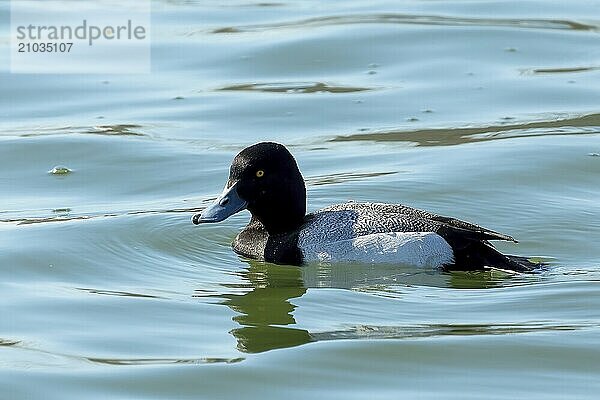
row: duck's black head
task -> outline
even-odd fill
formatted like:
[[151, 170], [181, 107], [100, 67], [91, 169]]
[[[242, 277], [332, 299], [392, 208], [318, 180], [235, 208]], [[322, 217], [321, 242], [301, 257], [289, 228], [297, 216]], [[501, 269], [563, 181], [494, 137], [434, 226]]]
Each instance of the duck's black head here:
[[248, 147], [241, 151], [234, 159], [230, 168], [229, 178], [223, 192], [215, 201], [200, 214], [195, 215], [192, 220], [195, 224], [219, 222], [244, 209], [248, 209], [254, 217], [261, 221], [269, 234], [275, 234], [287, 232], [297, 229], [303, 222], [306, 210], [306, 194], [305, 183], [292, 154], [281, 144], [270, 142], [262, 142]]

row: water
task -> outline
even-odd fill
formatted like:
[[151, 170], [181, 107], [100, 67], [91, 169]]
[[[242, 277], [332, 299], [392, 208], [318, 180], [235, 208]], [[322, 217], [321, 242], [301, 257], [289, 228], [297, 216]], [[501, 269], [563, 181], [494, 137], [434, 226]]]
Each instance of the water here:
[[[600, 13], [597, 1], [314, 1], [261, 2], [154, 1], [152, 75], [12, 75], [8, 73], [8, 2], [0, 2], [0, 293], [0, 399], [305, 398], [316, 395], [343, 398], [596, 398], [600, 390], [600, 225], [600, 68]], [[265, 139], [285, 142], [296, 156], [308, 183], [309, 210], [350, 199], [400, 202], [472, 221], [516, 237], [520, 244], [497, 244], [504, 252], [540, 257], [551, 265], [548, 271], [530, 277], [493, 272], [450, 274], [389, 266], [283, 267], [236, 257], [228, 245], [249, 218], [244, 212], [218, 225], [194, 227], [189, 218], [221, 192], [231, 158], [246, 145]]]

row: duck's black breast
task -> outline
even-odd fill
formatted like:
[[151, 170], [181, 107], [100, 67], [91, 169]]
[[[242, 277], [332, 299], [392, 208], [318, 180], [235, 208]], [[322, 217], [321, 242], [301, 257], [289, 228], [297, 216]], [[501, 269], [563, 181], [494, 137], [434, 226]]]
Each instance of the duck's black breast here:
[[299, 232], [295, 231], [283, 234], [273, 235], [269, 235], [264, 226], [259, 220], [253, 217], [250, 222], [236, 237], [232, 245], [235, 252], [245, 257], [262, 260], [279, 264], [296, 265], [301, 265], [303, 261], [302, 253], [298, 246], [298, 238]]

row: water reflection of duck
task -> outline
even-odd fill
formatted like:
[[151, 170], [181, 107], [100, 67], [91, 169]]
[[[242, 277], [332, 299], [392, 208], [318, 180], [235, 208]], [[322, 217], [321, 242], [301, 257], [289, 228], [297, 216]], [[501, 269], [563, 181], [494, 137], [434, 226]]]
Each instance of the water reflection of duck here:
[[289, 300], [303, 296], [307, 290], [302, 281], [300, 270], [296, 268], [277, 268], [274, 272], [272, 264], [257, 262], [250, 262], [249, 268], [243, 271], [242, 276], [253, 289], [245, 294], [230, 294], [219, 296], [224, 298], [223, 304], [240, 314], [233, 319], [242, 326], [229, 332], [237, 339], [239, 351], [250, 353], [256, 353], [278, 348], [292, 347], [314, 341], [307, 330], [288, 327], [285, 325], [294, 325], [296, 322], [292, 313], [296, 307]]
[[235, 239], [233, 247], [236, 252], [247, 257], [283, 264], [299, 265], [314, 262], [329, 262], [390, 263], [453, 270], [476, 270], [492, 267], [516, 271], [529, 271], [539, 266], [523, 257], [503, 255], [490, 244], [489, 240], [503, 240], [516, 242], [512, 237], [463, 221], [397, 204], [351, 202], [333, 205], [306, 216], [306, 192], [304, 180], [292, 155], [284, 146], [276, 143], [264, 142], [245, 148], [233, 160], [225, 189], [216, 202], [192, 218], [195, 224], [219, 222], [244, 209], [248, 209], [253, 216], [250, 222]]
[[232, 319], [241, 326], [229, 332], [237, 339], [237, 346], [240, 351], [248, 353], [256, 353], [281, 348], [298, 346], [309, 342], [340, 339], [395, 338], [418, 337], [464, 331], [466, 327], [421, 326], [344, 326], [328, 331], [309, 332], [305, 329], [301, 329], [293, 314], [297, 307], [293, 300], [299, 298], [305, 294], [308, 288], [336, 288], [356, 290], [400, 298], [402, 294], [401, 288], [418, 285], [461, 288], [486, 288], [505, 284], [504, 276], [492, 276], [492, 272], [463, 273], [437, 274], [414, 268], [379, 265], [370, 266], [348, 265], [329, 265], [321, 266], [313, 265], [301, 268], [293, 267], [283, 267], [269, 263], [247, 260], [248, 267], [239, 272], [242, 283], [232, 286], [237, 289], [250, 287], [251, 290], [243, 294], [223, 294], [216, 297], [223, 299], [222, 304], [226, 305], [239, 314]]

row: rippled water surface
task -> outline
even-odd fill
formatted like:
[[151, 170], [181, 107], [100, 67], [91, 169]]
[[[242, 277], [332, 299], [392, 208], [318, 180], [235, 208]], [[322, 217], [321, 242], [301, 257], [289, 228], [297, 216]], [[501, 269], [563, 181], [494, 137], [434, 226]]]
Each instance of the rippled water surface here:
[[[467, 398], [594, 399], [600, 392], [600, 5], [595, 1], [329, 1], [164, 1], [153, 2], [153, 73], [148, 75], [12, 75], [7, 71], [9, 2], [0, 1], [0, 385], [1, 399], [131, 399], [350, 398]], [[452, 274], [393, 266], [350, 265], [295, 267], [276, 266], [237, 257], [229, 244], [249, 218], [244, 212], [218, 225], [195, 227], [189, 218], [221, 192], [231, 158], [246, 145], [266, 139], [284, 142], [293, 151], [307, 180], [310, 210], [349, 199], [400, 202], [472, 221], [516, 237], [520, 244], [497, 244], [502, 251], [541, 258], [550, 264], [548, 270], [528, 277], [495, 271]]]

